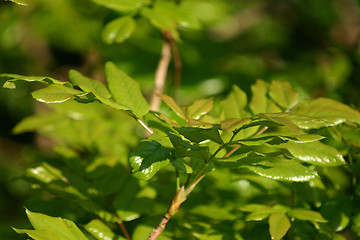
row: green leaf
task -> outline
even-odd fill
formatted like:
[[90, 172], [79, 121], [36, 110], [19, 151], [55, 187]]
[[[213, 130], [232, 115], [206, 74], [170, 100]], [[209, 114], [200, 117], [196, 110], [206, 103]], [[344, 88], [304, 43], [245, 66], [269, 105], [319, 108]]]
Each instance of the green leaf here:
[[298, 94], [291, 86], [288, 82], [282, 81], [272, 81], [269, 87], [269, 93], [268, 93], [272, 100], [284, 109], [291, 109], [297, 102], [298, 98]]
[[49, 240], [53, 239], [66, 240], [88, 240], [85, 236], [80, 230], [72, 221], [58, 217], [53, 217], [49, 216], [39, 213], [32, 212], [26, 209], [27, 215], [31, 223], [35, 230], [19, 230], [15, 229], [16, 232], [21, 233], [26, 233], [31, 237], [37, 240]]
[[63, 85], [49, 85], [48, 87], [32, 92], [32, 96], [37, 100], [41, 102], [48, 103], [59, 103], [64, 102], [73, 98], [75, 96], [73, 95], [78, 95], [83, 94], [83, 92], [72, 88], [67, 87]]
[[112, 62], [107, 62], [105, 66], [105, 71], [108, 83], [109, 89], [115, 101], [122, 105], [129, 107], [130, 109], [136, 116], [141, 117], [149, 112], [150, 108], [148, 103], [142, 94], [140, 87], [138, 82], [137, 82], [115, 66]]
[[289, 217], [290, 216], [300, 220], [308, 221], [323, 222], [327, 222], [327, 220], [322, 217], [320, 213], [315, 211], [304, 209], [293, 209], [288, 212]]
[[36, 115], [27, 117], [22, 120], [17, 124], [13, 130], [13, 133], [16, 134], [33, 131], [39, 130], [44, 131], [53, 129], [57, 124], [60, 124], [64, 122], [64, 117], [58, 114], [50, 113], [51, 114], [41, 115]]
[[121, 240], [125, 239], [125, 238], [118, 236], [115, 235], [110, 228], [101, 221], [97, 219], [94, 219], [83, 227], [94, 237], [99, 240], [110, 240], [108, 239], [115, 240]]
[[235, 131], [233, 130], [238, 129], [250, 123], [251, 121], [251, 119], [249, 118], [239, 119], [241, 118], [227, 118], [227, 119], [221, 122], [221, 129], [225, 131], [230, 132]]
[[187, 117], [191, 119], [198, 119], [202, 116], [206, 114], [212, 109], [213, 105], [213, 99], [211, 98], [209, 99], [201, 99], [196, 101], [187, 108]]
[[175, 158], [175, 160], [171, 162], [174, 167], [180, 171], [186, 172], [187, 174], [191, 174], [193, 171], [192, 167], [188, 164], [182, 159], [177, 158], [176, 160]]
[[233, 84], [232, 90], [228, 96], [221, 102], [221, 106], [224, 113], [225, 118], [227, 119], [232, 118], [241, 119], [249, 116], [249, 113], [244, 110], [244, 109], [247, 104], [247, 96], [245, 92], [241, 90], [238, 86], [234, 85]]
[[356, 206], [357, 204], [354, 206], [352, 202], [354, 202], [349, 197], [340, 195], [336, 198], [332, 200], [327, 201], [321, 208], [320, 211], [322, 216], [327, 220], [330, 227], [336, 232], [344, 230], [349, 224], [352, 219], [352, 214], [354, 210], [352, 208]]
[[102, 99], [107, 99], [111, 98], [111, 94], [110, 93], [104, 84], [99, 81], [94, 80], [84, 76], [79, 72], [75, 70], [70, 70], [69, 73], [69, 78], [72, 83], [76, 86], [78, 86], [85, 92], [92, 92], [95, 96], [101, 100]]
[[11, 1], [17, 4], [21, 5], [28, 6], [29, 4], [28, 0], [5, 0], [7, 1]]
[[140, 8], [145, 5], [149, 4], [151, 2], [148, 0], [91, 0], [95, 3], [111, 9], [114, 10], [122, 12], [129, 12], [137, 9]]
[[[298, 127], [302, 129], [317, 129], [319, 128], [332, 126], [337, 125], [332, 121], [328, 121], [325, 117], [325, 119], [321, 118], [304, 115], [295, 114], [293, 113], [283, 112], [281, 113], [269, 113], [259, 114], [258, 116], [277, 122], [281, 123], [281, 120], [286, 119], [290, 121]], [[285, 121], [282, 121], [284, 125], [285, 125]]]
[[278, 157], [273, 159], [273, 161], [264, 161], [251, 165], [244, 165], [243, 167], [248, 169], [253, 172], [261, 176], [276, 180], [285, 181], [289, 181], [300, 182], [309, 181], [317, 176], [317, 172], [309, 168], [302, 165], [296, 161], [292, 160], [286, 160]]
[[283, 237], [284, 237], [290, 228], [291, 224], [288, 218], [284, 212], [277, 212], [279, 213], [274, 213], [270, 215], [269, 220], [269, 227], [270, 233], [272, 240], [279, 240]]
[[175, 101], [174, 99], [167, 95], [163, 94], [159, 94], [158, 96], [175, 112], [178, 116], [184, 119], [186, 119], [184, 112], [180, 107]]
[[207, 129], [190, 127], [175, 127], [176, 130], [182, 135], [189, 140], [193, 142], [198, 143], [208, 140], [215, 142], [219, 144], [223, 144], [223, 140], [221, 138], [217, 127], [215, 127]]
[[137, 147], [136, 147], [135, 151], [130, 154], [130, 163], [132, 170], [133, 175], [139, 179], [144, 180], [148, 180], [152, 178], [159, 170], [169, 164], [170, 160], [170, 149], [163, 146], [157, 142], [153, 141], [141, 141]]
[[20, 81], [32, 82], [36, 82], [46, 84], [51, 84], [64, 85], [69, 87], [72, 88], [72, 85], [68, 82], [63, 82], [49, 77], [37, 76], [26, 76], [14, 74], [0, 74], [0, 78], [4, 78], [9, 79], [4, 83], [3, 87], [6, 88], [12, 89], [16, 88], [15, 82]]
[[209, 148], [204, 146], [196, 146], [192, 145], [189, 141], [184, 140], [178, 136], [170, 133], [169, 138], [174, 148], [174, 153], [176, 158], [183, 158], [187, 157], [196, 158], [204, 160], [207, 160], [209, 157]]
[[304, 162], [320, 166], [337, 166], [344, 165], [345, 161], [340, 153], [334, 148], [319, 142], [297, 143], [291, 142], [280, 144], [280, 147], [287, 149], [294, 157]]
[[303, 101], [299, 104], [297, 106], [292, 112], [298, 114], [306, 115], [317, 118], [326, 120], [333, 123], [335, 125], [342, 123], [346, 121], [352, 122], [360, 124], [360, 112], [353, 109], [346, 105], [336, 101], [330, 99], [324, 98], [319, 98], [313, 100]]
[[251, 101], [249, 105], [251, 110], [254, 114], [272, 112], [281, 112], [280, 108], [276, 106], [272, 100], [267, 97], [268, 87], [266, 83], [262, 80], [257, 80], [255, 84], [251, 86], [252, 96], [252, 97]]
[[124, 16], [126, 17], [121, 17], [114, 20], [108, 23], [104, 28], [102, 32], [102, 40], [108, 44], [119, 43], [123, 42], [131, 36], [134, 31], [136, 27], [136, 23], [132, 17], [130, 16]]

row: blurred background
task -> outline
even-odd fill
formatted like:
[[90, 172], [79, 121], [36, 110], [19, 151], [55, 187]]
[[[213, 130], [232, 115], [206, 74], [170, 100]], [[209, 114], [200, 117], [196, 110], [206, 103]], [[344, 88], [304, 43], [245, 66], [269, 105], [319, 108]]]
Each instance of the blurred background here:
[[[183, 66], [179, 100], [180, 104], [186, 104], [194, 99], [210, 96], [224, 96], [234, 83], [249, 93], [249, 87], [259, 78], [268, 81], [276, 79], [289, 81], [303, 96], [316, 97], [324, 96], [338, 100], [358, 108], [360, 107], [360, 13], [359, 0], [255, 0], [251, 1], [239, 0], [183, 0], [181, 4], [188, 4], [203, 26], [198, 30], [180, 30], [180, 39], [178, 46]], [[33, 0], [27, 7], [0, 0], [0, 73], [12, 73], [30, 75], [50, 76], [60, 80], [67, 80], [68, 70], [74, 68], [95, 79], [104, 80], [103, 68], [105, 61], [114, 61], [125, 71], [139, 82], [145, 93], [149, 96], [152, 90], [155, 70], [160, 56], [162, 40], [160, 32], [152, 27], [145, 19], [139, 19], [135, 32], [126, 42], [116, 45], [106, 45], [100, 37], [104, 25], [119, 15], [87, 0]], [[20, 228], [29, 226], [25, 215], [23, 205], [33, 209], [46, 208], [43, 195], [36, 195], [29, 185], [20, 179], [24, 168], [32, 166], [38, 158], [47, 157], [46, 153], [40, 152], [36, 146], [42, 146], [46, 151], [46, 142], [32, 134], [12, 135], [12, 128], [23, 118], [38, 110], [40, 106], [32, 100], [29, 86], [20, 85], [16, 91], [0, 90], [0, 239], [21, 239], [9, 226]], [[168, 79], [166, 92], [171, 92], [174, 68], [171, 64]]]

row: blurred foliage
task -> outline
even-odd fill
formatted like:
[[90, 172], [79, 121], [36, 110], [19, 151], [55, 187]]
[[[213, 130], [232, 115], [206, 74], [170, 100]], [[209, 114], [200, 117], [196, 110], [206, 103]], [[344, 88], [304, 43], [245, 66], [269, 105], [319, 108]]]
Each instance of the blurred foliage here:
[[[241, 1], [237, 0], [182, 0], [183, 11], [191, 11], [199, 21], [199, 26], [191, 28], [179, 27], [178, 45], [183, 67], [182, 85], [178, 99], [182, 106], [198, 98], [212, 96], [222, 99], [230, 90], [235, 83], [249, 94], [251, 85], [258, 79], [270, 80], [277, 79], [290, 82], [302, 96], [329, 97], [360, 108], [360, 43], [360, 10], [357, 1], [323, 0], [284, 1], [272, 0]], [[134, 149], [142, 133], [133, 120], [122, 114], [114, 114], [110, 109], [83, 109], [93, 119], [85, 125], [77, 126], [69, 120], [62, 123], [54, 134], [51, 124], [56, 124], [56, 115], [48, 128], [38, 134], [28, 134], [13, 135], [11, 131], [20, 120], [34, 112], [46, 112], [50, 110], [32, 102], [30, 94], [37, 86], [19, 84], [16, 93], [0, 89], [1, 124], [0, 151], [0, 217], [0, 235], [1, 239], [21, 239], [8, 225], [18, 228], [30, 228], [25, 218], [23, 205], [34, 211], [52, 215], [59, 215], [81, 224], [89, 224], [90, 217], [75, 203], [70, 204], [44, 191], [33, 192], [28, 183], [18, 179], [26, 168], [49, 170], [49, 165], [39, 165], [42, 161], [58, 166], [67, 166], [69, 172], [60, 173], [72, 178], [70, 169], [82, 169], [82, 174], [91, 184], [96, 182], [94, 190], [80, 184], [86, 193], [75, 193], [74, 201], [80, 201], [84, 195], [99, 195], [108, 198], [116, 197], [111, 194], [127, 191], [120, 185], [128, 179], [116, 180], [119, 172], [126, 172], [122, 164], [127, 164], [127, 151]], [[27, 7], [0, 0], [0, 72], [48, 76], [66, 81], [68, 70], [74, 68], [93, 78], [104, 80], [103, 67], [106, 61], [111, 60], [140, 82], [145, 95], [150, 96], [153, 86], [153, 77], [161, 51], [162, 35], [150, 24], [156, 24], [136, 15], [136, 25], [130, 37], [120, 44], [108, 45], [102, 41], [103, 29], [116, 19], [127, 16], [128, 12], [111, 10], [103, 7], [101, 1], [75, 0], [32, 0]], [[344, 126], [339, 129], [323, 129], [322, 135], [327, 136], [326, 142], [347, 156], [353, 167], [323, 168], [317, 169], [322, 178], [308, 183], [281, 183], [251, 175], [236, 180], [226, 169], [218, 170], [202, 181], [202, 191], [196, 190], [191, 196], [191, 203], [184, 202], [183, 208], [167, 227], [177, 238], [164, 235], [163, 239], [183, 239], [193, 233], [195, 239], [240, 239], [239, 231], [245, 232], [244, 239], [269, 239], [267, 221], [256, 223], [244, 221], [246, 215], [238, 207], [251, 203], [274, 204], [299, 206], [311, 209], [319, 209], [329, 224], [316, 226], [319, 230], [314, 237], [313, 226], [305, 221], [295, 221], [292, 234], [297, 235], [299, 239], [353, 239], [360, 236], [360, 211], [355, 203], [359, 201], [360, 188], [357, 184], [359, 177], [359, 131]], [[152, 216], [163, 213], [174, 191], [169, 172], [162, 172], [157, 180], [143, 186], [133, 183], [135, 189], [145, 189], [143, 193], [132, 192], [144, 207], [142, 214], [146, 215], [151, 208]], [[131, 205], [132, 199], [118, 199], [119, 204], [130, 204], [121, 214], [126, 216], [135, 239], [145, 238], [142, 234], [156, 225], [159, 217], [137, 219], [138, 215]], [[78, 158], [65, 146], [58, 143], [66, 142], [79, 151], [83, 160], [78, 167], [70, 162], [61, 162], [53, 152], [54, 140], [56, 144], [55, 152], [61, 156]], [[96, 164], [102, 165], [103, 158], [90, 159], [99, 153], [110, 153], [117, 156], [107, 163], [112, 170], [97, 168]], [[171, 66], [167, 86], [167, 92], [172, 92], [174, 66]], [[57, 112], [64, 115], [72, 106], [65, 106], [64, 109], [54, 107]], [[89, 172], [94, 173], [95, 178], [87, 179]], [[160, 184], [163, 190], [153, 194]], [[106, 124], [117, 120], [121, 125]], [[120, 144], [126, 138], [126, 149]], [[157, 205], [152, 207], [152, 199], [156, 199]], [[104, 141], [97, 140], [100, 135]]]

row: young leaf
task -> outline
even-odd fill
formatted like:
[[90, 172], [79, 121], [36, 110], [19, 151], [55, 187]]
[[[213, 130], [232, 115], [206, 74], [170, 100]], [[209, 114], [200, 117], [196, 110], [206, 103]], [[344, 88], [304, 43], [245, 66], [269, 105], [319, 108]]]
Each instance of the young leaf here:
[[300, 143], [302, 144], [291, 142], [280, 144], [280, 147], [287, 149], [294, 157], [304, 162], [320, 166], [339, 166], [345, 164], [345, 161], [340, 153], [334, 148], [324, 144], [320, 142], [316, 142]]
[[333, 123], [333, 125], [336, 125], [346, 121], [352, 122], [360, 124], [360, 112], [353, 109], [346, 105], [336, 101], [330, 99], [324, 98], [317, 98], [319, 99], [310, 100], [301, 102], [292, 112], [298, 114], [306, 115], [317, 118], [324, 119], [328, 121]]
[[244, 165], [243, 167], [248, 169], [253, 172], [261, 176], [276, 180], [285, 181], [289, 181], [300, 182], [309, 181], [317, 176], [317, 172], [309, 168], [302, 165], [294, 160], [287, 160], [278, 158], [277, 160], [269, 161], [264, 161], [251, 165]]
[[63, 85], [56, 85], [52, 84], [45, 88], [40, 89], [36, 91], [32, 92], [32, 96], [37, 100], [41, 102], [48, 103], [60, 103], [69, 100], [75, 96], [73, 95], [78, 95], [83, 94], [83, 92], [72, 88], [67, 87]]
[[101, 221], [96, 219], [97, 220], [93, 220], [84, 226], [87, 231], [94, 237], [99, 240], [125, 240], [125, 238], [118, 236], [115, 235], [110, 228]]
[[26, 212], [29, 219], [35, 230], [21, 230], [15, 229], [16, 232], [21, 233], [25, 233], [36, 240], [50, 240], [54, 239], [71, 240], [88, 240], [85, 236], [81, 231], [72, 221], [58, 217], [53, 217], [49, 216], [39, 213], [32, 212], [26, 209]]
[[103, 41], [107, 43], [107, 44], [120, 43], [124, 41], [130, 37], [134, 31], [136, 27], [136, 23], [132, 17], [130, 16], [124, 16], [126, 17], [121, 17], [114, 20], [108, 23], [104, 28], [102, 32], [102, 37]]
[[201, 99], [196, 101], [187, 108], [187, 117], [191, 119], [198, 119], [202, 116], [206, 114], [212, 109], [213, 105], [213, 99], [211, 98], [209, 99]]
[[238, 129], [250, 123], [251, 121], [251, 119], [249, 118], [243, 118], [245, 119], [237, 118], [227, 118], [227, 119], [221, 122], [221, 129], [225, 131], [230, 132], [235, 131], [233, 130]]
[[297, 102], [298, 97], [298, 93], [293, 89], [292, 88], [288, 82], [282, 81], [272, 81], [269, 87], [269, 95], [273, 101], [277, 103], [278, 105], [284, 109], [289, 109], [293, 107]]
[[64, 117], [58, 114], [50, 113], [51, 114], [41, 115], [36, 115], [27, 117], [22, 120], [17, 124], [13, 130], [13, 133], [16, 134], [33, 131], [40, 130], [45, 130], [49, 128], [53, 128], [55, 125], [60, 124], [64, 122]]
[[250, 108], [254, 114], [272, 112], [281, 112], [281, 109], [275, 105], [272, 101], [272, 100], [267, 97], [268, 87], [266, 83], [262, 80], [258, 80], [255, 84], [251, 86], [252, 96], [252, 98], [250, 104], [249, 103]]
[[113, 97], [119, 104], [124, 105], [130, 108], [130, 109], [136, 116], [141, 117], [149, 112], [150, 108], [148, 103], [142, 94], [140, 87], [138, 82], [137, 82], [115, 66], [112, 62], [107, 62], [105, 66], [105, 71], [108, 83], [108, 87]]
[[249, 112], [248, 114], [244, 109], [247, 104], [247, 96], [245, 92], [241, 90], [238, 86], [234, 85], [231, 92], [230, 93], [221, 103], [222, 108], [226, 119], [231, 118], [239, 118], [241, 119], [249, 116]]
[[274, 213], [270, 215], [269, 220], [269, 227], [270, 233], [272, 240], [279, 240], [283, 238], [290, 228], [291, 224], [288, 218], [284, 212], [277, 212], [279, 213]]
[[129, 12], [137, 9], [141, 7], [150, 3], [150, 1], [148, 0], [91, 0], [94, 2], [98, 4], [111, 9], [114, 10], [122, 12]]
[[134, 152], [130, 153], [130, 159], [129, 159], [132, 170], [133, 175], [139, 179], [144, 180], [148, 180], [152, 178], [159, 170], [169, 164], [170, 160], [170, 149], [163, 146], [157, 142], [153, 141], [142, 141], [137, 147]]
[[175, 101], [174, 99], [167, 95], [163, 94], [159, 94], [159, 96], [173, 111], [180, 117], [184, 119], [186, 119], [184, 112], [180, 107]]
[[189, 140], [193, 142], [198, 143], [202, 142], [206, 140], [210, 140], [219, 144], [223, 144], [223, 140], [221, 138], [217, 127], [209, 128], [208, 129], [189, 127], [175, 127], [176, 130], [182, 135]]

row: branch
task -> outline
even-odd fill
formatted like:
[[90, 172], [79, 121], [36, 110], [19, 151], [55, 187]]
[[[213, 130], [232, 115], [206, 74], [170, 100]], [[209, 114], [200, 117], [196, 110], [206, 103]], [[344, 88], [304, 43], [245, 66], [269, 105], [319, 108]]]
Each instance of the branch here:
[[172, 216], [168, 213], [166, 213], [163, 217], [159, 224], [158, 225], [151, 233], [147, 240], [156, 240], [157, 238], [163, 231], [164, 230], [167, 223], [171, 217]]
[[171, 50], [173, 58], [175, 68], [174, 81], [174, 90], [173, 95], [175, 100], [177, 100], [178, 96], [178, 92], [180, 88], [181, 82], [182, 64], [180, 54], [177, 46], [175, 41], [174, 40], [170, 34], [169, 38], [171, 46]]
[[117, 219], [117, 222], [124, 234], [127, 240], [131, 240], [131, 238], [125, 226], [126, 225], [124, 225], [122, 220], [119, 216], [115, 215]]
[[170, 34], [171, 33], [165, 32], [164, 33], [164, 40], [162, 48], [162, 54], [160, 59], [158, 65], [155, 75], [155, 85], [153, 93], [151, 100], [150, 107], [152, 111], [158, 111], [160, 107], [161, 101], [160, 96], [159, 98], [158, 94], [162, 94], [164, 89], [166, 77], [167, 76], [168, 66], [171, 59], [171, 46], [169, 37], [166, 36]]

